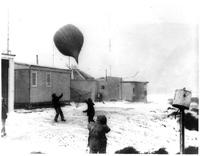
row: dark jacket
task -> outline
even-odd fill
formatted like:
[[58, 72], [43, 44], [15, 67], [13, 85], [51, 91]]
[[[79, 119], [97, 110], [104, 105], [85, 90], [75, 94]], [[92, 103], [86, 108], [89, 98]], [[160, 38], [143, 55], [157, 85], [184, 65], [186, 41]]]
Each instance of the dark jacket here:
[[92, 105], [95, 105], [90, 98], [86, 101], [84, 102], [86, 102], [88, 107], [87, 110], [86, 110], [82, 112], [87, 112], [87, 116], [94, 116], [95, 114], [94, 106]]
[[60, 100], [62, 98], [63, 94], [63, 92], [61, 95], [57, 97], [56, 94], [52, 94], [52, 102], [54, 106], [54, 108], [56, 108], [60, 107], [59, 99]]
[[94, 123], [92, 122], [89, 124], [88, 125], [89, 132], [88, 145], [90, 148], [95, 149], [97, 150], [103, 148], [104, 146], [105, 148], [107, 144], [107, 140], [106, 133], [107, 133], [111, 130], [110, 129], [107, 125], [107, 120], [105, 116], [104, 115], [100, 115], [98, 116], [97, 117], [97, 121]]
[[2, 119], [7, 119], [7, 109], [6, 105], [2, 102]]

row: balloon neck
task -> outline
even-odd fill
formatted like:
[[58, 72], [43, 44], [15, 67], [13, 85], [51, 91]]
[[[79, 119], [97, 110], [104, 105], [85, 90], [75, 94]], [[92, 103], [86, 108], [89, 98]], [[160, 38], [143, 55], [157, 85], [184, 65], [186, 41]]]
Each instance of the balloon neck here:
[[78, 59], [75, 59], [77, 63], [78, 65]]
[[76, 61], [78, 65], [78, 53], [75, 53], [74, 56], [75, 61], [76, 59]]

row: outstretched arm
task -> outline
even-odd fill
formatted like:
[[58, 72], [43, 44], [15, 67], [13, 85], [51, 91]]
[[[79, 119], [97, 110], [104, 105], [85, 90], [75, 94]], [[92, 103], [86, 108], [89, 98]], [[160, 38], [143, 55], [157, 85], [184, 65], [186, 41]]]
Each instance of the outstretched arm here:
[[88, 110], [89, 109], [83, 111], [85, 114]]
[[57, 98], [61, 99], [63, 95], [63, 93]]

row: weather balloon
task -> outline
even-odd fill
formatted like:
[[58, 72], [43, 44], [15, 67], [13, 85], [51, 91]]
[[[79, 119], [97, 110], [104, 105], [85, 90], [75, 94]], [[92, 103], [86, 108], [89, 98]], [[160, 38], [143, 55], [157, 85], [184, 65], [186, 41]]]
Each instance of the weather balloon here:
[[83, 45], [84, 39], [84, 37], [81, 31], [75, 26], [71, 24], [69, 24], [64, 26], [59, 29], [58, 30], [55, 34], [53, 39], [55, 44], [57, 48], [62, 54], [66, 56], [70, 56], [74, 58], [78, 64], [78, 57], [80, 52]]

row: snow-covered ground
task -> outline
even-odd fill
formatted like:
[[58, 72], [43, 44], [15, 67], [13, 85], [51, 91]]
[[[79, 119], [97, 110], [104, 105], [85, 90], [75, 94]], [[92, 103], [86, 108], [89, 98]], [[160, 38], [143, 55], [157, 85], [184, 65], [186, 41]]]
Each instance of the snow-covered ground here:
[[[27, 154], [36, 152], [50, 154], [67, 154], [71, 153], [76, 154], [87, 154], [87, 140], [88, 136], [87, 121], [87, 115], [81, 111], [86, 110], [87, 106], [85, 103], [80, 103], [78, 108], [76, 108], [74, 103], [71, 103], [71, 106], [68, 105], [62, 108], [64, 114], [67, 122], [60, 122], [56, 123], [53, 121], [55, 114], [55, 110], [51, 108], [32, 110], [17, 110], [9, 114], [6, 125], [7, 136], [1, 139], [1, 152], [8, 154]], [[106, 103], [95, 102], [95, 106], [96, 114], [94, 119], [96, 119], [96, 115], [103, 114], [107, 116], [108, 120], [108, 126], [112, 129], [107, 135], [108, 140], [107, 151], [108, 154], [114, 154], [116, 151], [128, 146], [132, 146], [142, 153], [154, 151], [164, 147], [171, 154], [175, 154], [180, 151], [179, 144], [179, 125], [174, 116], [168, 118], [168, 115], [174, 110], [168, 110], [166, 109], [172, 105], [165, 103], [132, 103], [125, 101], [121, 101], [117, 102], [104, 102]], [[185, 146], [198, 146], [198, 131], [193, 131], [185, 130]]]

